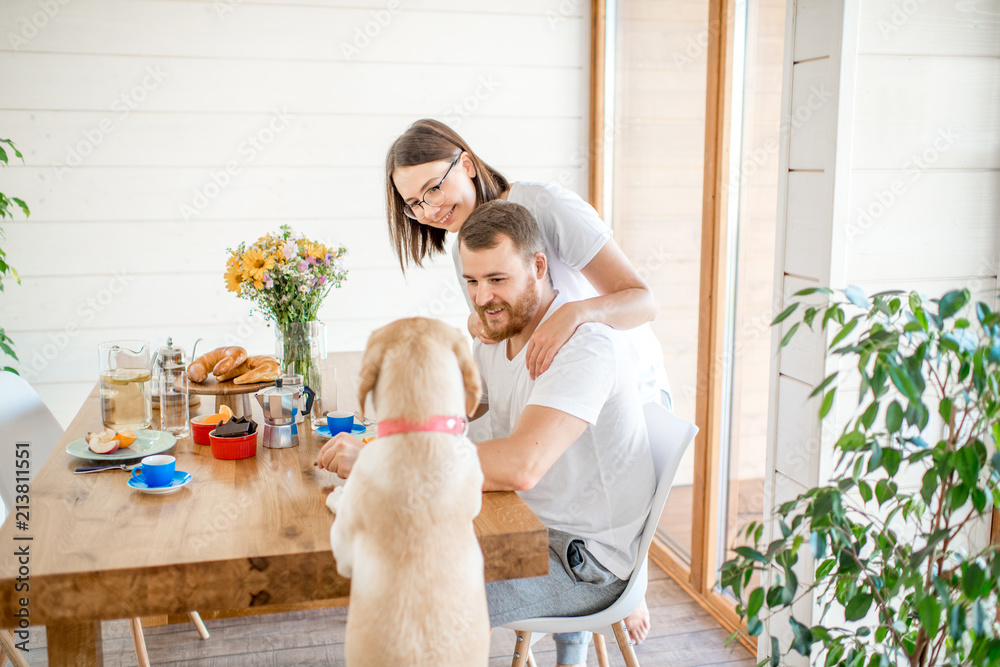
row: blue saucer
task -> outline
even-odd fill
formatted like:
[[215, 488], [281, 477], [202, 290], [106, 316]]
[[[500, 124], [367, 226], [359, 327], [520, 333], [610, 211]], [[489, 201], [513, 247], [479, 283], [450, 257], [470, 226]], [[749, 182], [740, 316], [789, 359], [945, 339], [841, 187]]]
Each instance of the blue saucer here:
[[192, 476], [189, 472], [179, 471], [175, 471], [174, 477], [170, 484], [162, 487], [150, 487], [147, 483], [143, 474], [141, 473], [130, 478], [127, 483], [132, 488], [150, 494], [164, 494], [171, 493], [178, 490], [191, 481]]
[[[325, 437], [332, 437], [329, 425], [323, 425], [314, 427], [314, 431], [318, 434]], [[361, 424], [354, 423], [350, 432], [353, 436], [367, 431], [367, 427]]]

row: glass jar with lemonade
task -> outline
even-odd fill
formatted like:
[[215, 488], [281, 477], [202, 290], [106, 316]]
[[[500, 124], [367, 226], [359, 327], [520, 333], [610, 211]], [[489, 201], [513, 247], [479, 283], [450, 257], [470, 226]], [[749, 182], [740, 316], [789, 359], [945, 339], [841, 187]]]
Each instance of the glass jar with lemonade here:
[[135, 340], [105, 342], [99, 346], [100, 384], [102, 418], [105, 427], [119, 431], [125, 429], [136, 431], [149, 428], [151, 424], [151, 378], [148, 342]]

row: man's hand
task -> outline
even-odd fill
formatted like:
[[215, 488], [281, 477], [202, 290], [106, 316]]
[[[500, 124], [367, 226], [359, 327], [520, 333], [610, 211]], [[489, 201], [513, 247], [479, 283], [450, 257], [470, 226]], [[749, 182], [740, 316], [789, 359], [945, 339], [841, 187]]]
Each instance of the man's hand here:
[[486, 332], [485, 327], [479, 315], [474, 310], [470, 315], [468, 322], [468, 330], [473, 337], [477, 338], [485, 344], [490, 345], [495, 344], [498, 342], [491, 339]]
[[340, 433], [328, 441], [322, 448], [317, 459], [317, 466], [335, 473], [343, 479], [347, 479], [355, 463], [364, 443], [347, 433]]

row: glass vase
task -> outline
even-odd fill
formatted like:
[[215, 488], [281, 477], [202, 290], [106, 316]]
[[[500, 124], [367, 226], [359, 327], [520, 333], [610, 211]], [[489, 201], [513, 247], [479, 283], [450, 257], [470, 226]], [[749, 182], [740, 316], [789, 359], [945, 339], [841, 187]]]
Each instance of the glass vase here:
[[322, 390], [322, 364], [326, 357], [326, 326], [317, 320], [306, 322], [293, 322], [277, 328], [276, 348], [275, 352], [284, 374], [297, 374], [302, 376], [304, 384], [312, 389], [316, 393], [313, 413], [319, 414], [318, 409], [322, 404], [321, 398]]

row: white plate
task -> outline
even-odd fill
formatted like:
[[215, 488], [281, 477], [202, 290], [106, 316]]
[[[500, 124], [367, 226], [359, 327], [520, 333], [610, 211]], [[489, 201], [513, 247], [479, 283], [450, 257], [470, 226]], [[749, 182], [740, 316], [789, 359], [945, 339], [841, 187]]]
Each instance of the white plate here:
[[133, 476], [128, 480], [127, 484], [132, 488], [148, 494], [159, 495], [172, 493], [178, 490], [190, 482], [193, 476], [190, 473], [182, 471], [175, 471], [171, 484], [163, 487], [149, 487], [141, 475]]
[[97, 454], [90, 449], [84, 437], [67, 444], [66, 452], [81, 459], [105, 461], [119, 461], [144, 457], [165, 451], [173, 447], [176, 442], [176, 436], [166, 432], [150, 430], [141, 430], [136, 433], [137, 439], [130, 447], [120, 448], [111, 454]]

